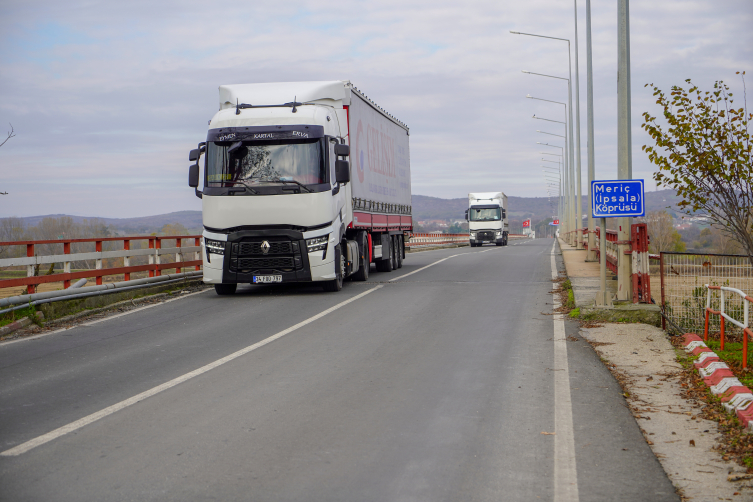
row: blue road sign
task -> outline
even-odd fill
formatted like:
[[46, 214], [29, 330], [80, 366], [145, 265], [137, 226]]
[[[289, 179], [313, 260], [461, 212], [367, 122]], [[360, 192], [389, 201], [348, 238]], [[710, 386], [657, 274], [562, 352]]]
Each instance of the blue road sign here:
[[644, 193], [644, 180], [640, 179], [632, 180], [593, 180], [591, 185], [592, 203], [592, 218], [625, 217], [632, 217], [645, 216]]

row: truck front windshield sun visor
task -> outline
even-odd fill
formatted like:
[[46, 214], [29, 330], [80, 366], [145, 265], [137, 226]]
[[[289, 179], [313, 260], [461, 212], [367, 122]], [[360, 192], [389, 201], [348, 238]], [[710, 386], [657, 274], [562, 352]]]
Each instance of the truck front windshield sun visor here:
[[254, 188], [275, 184], [295, 187], [295, 191], [306, 192], [311, 191], [308, 186], [324, 184], [328, 181], [324, 155], [325, 147], [322, 139], [241, 141], [233, 139], [227, 141], [213, 141], [207, 143], [206, 168], [206, 186], [212, 188], [243, 187], [250, 189], [247, 193], [254, 194]]
[[498, 207], [471, 207], [469, 213], [469, 217], [470, 221], [497, 221], [501, 220], [501, 209]]

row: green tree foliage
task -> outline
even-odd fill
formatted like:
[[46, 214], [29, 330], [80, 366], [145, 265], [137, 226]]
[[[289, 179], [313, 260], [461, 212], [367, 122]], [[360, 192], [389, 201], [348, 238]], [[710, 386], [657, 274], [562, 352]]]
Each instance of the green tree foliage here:
[[672, 188], [682, 200], [677, 206], [688, 214], [698, 211], [705, 211], [718, 226], [743, 245], [753, 265], [753, 167], [750, 162], [753, 143], [748, 127], [753, 114], [748, 112], [746, 101], [743, 107], [734, 108], [733, 95], [724, 81], [716, 81], [711, 91], [703, 91], [687, 79], [688, 89], [673, 85], [669, 96], [652, 84], [645, 84], [652, 87], [656, 102], [661, 108], [665, 124], [661, 124], [648, 112], [643, 113], [643, 127], [655, 142], [655, 146], [643, 145], [650, 161], [660, 168], [653, 176], [658, 185]]

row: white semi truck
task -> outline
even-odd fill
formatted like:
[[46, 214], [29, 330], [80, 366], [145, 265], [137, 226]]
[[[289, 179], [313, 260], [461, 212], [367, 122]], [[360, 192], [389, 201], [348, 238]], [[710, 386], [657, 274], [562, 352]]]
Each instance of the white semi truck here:
[[[203, 281], [214, 285], [218, 295], [234, 294], [238, 283], [315, 282], [328, 291], [339, 291], [346, 276], [363, 281], [368, 278], [371, 263], [384, 273], [403, 266], [406, 239], [412, 229], [409, 128], [373, 102], [347, 81], [328, 81], [226, 85], [219, 86], [219, 110], [210, 120], [206, 141], [190, 152], [189, 184], [202, 200], [204, 250]], [[199, 190], [200, 173], [199, 160], [204, 153], [203, 188]]]
[[498, 246], [507, 246], [509, 229], [507, 213], [507, 196], [501, 192], [492, 192], [490, 193], [469, 193], [469, 208], [466, 212], [466, 219], [469, 223], [469, 238], [471, 247], [481, 246], [486, 242], [494, 243]]

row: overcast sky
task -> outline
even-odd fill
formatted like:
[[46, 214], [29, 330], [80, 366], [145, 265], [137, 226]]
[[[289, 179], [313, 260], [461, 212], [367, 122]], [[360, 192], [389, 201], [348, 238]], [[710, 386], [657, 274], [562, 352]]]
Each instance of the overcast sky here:
[[[510, 34], [510, 30], [574, 39], [574, 7], [571, 1], [548, 0], [508, 1], [366, 1], [207, 2], [127, 1], [0, 1], [0, 131], [2, 139], [12, 123], [16, 135], [0, 149], [0, 192], [0, 217], [64, 213], [85, 216], [128, 217], [202, 208], [187, 184], [188, 151], [205, 138], [207, 122], [218, 109], [218, 85], [238, 83], [348, 79], [371, 98], [410, 127], [412, 193], [446, 198], [465, 197], [469, 191], [502, 191], [515, 196], [545, 196], [539, 141], [559, 140], [535, 130], [562, 134], [562, 125], [532, 119], [532, 114], [561, 121], [563, 106], [525, 99], [526, 94], [559, 102], [568, 99], [565, 81], [523, 74], [522, 70], [567, 77], [567, 43]], [[753, 3], [749, 0], [633, 0], [630, 4], [632, 76], [633, 177], [650, 179], [653, 170], [640, 148], [650, 139], [640, 127], [642, 111], [659, 112], [644, 84], [652, 82], [664, 90], [689, 78], [706, 89], [720, 78], [742, 92], [737, 70], [753, 70]], [[617, 1], [592, 1], [596, 178], [616, 178]], [[586, 181], [586, 77], [585, 0], [578, 5], [582, 170]]]

